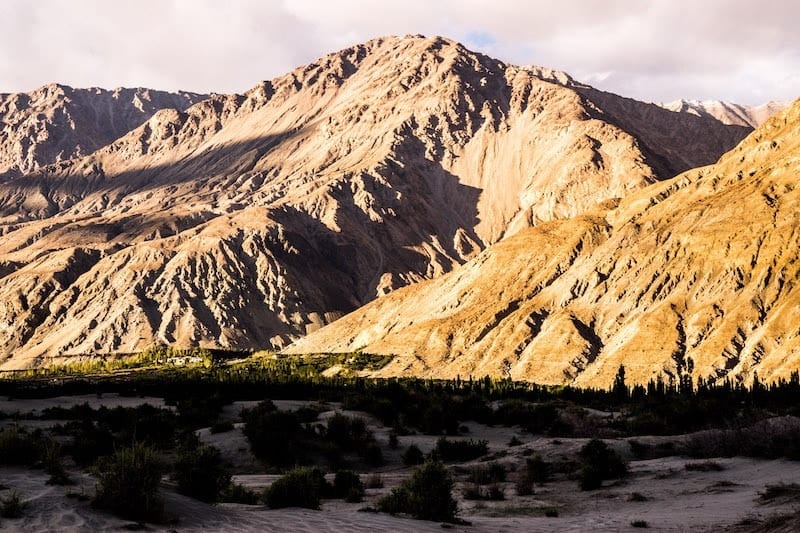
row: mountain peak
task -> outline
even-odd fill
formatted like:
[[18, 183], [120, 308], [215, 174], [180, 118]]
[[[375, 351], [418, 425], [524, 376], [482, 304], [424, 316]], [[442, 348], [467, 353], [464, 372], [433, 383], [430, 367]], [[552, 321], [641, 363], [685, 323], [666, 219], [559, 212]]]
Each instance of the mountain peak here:
[[[529, 227], [579, 215], [685, 169], [714, 162], [751, 130], [704, 117], [678, 113], [591, 89], [550, 68], [511, 66], [444, 38], [383, 37], [333, 53], [256, 86], [243, 95], [214, 95], [192, 105], [158, 105], [159, 93], [151, 90], [112, 93], [75, 90], [66, 102], [3, 113], [25, 126], [7, 126], [29, 167], [0, 187], [0, 328], [0, 356], [14, 354], [8, 365], [25, 366], [43, 356], [134, 351], [157, 342], [237, 348], [278, 348], [399, 287], [444, 274]], [[123, 115], [140, 122], [99, 148], [81, 143], [70, 151], [55, 142], [69, 132], [94, 134], [94, 112], [110, 109], [115, 126]], [[53, 163], [36, 170], [45, 157]], [[49, 120], [33, 121], [41, 113]]]
[[682, 100], [659, 104], [664, 108], [672, 111], [689, 113], [699, 116], [705, 116], [715, 118], [725, 124], [734, 125], [757, 127], [773, 115], [789, 106], [790, 102], [771, 101], [758, 106], [751, 106], [715, 100]]

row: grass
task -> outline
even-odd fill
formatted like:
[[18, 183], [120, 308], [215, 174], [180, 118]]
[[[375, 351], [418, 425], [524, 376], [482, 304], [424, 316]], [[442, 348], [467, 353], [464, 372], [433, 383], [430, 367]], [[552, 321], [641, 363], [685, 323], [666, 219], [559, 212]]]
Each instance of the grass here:
[[684, 466], [687, 471], [706, 472], [717, 472], [725, 470], [724, 466], [716, 462], [712, 461], [706, 461], [702, 462], [686, 463]]
[[480, 509], [481, 516], [494, 517], [532, 516], [558, 517], [561, 513], [557, 507], [545, 505], [546, 506], [532, 504], [528, 505], [508, 504], [510, 505], [498, 505], [480, 508], [476, 504], [476, 508]]
[[774, 484], [766, 485], [764, 491], [759, 493], [759, 501], [762, 503], [770, 503], [777, 500], [786, 501], [796, 501], [800, 500], [800, 486], [796, 483], [778, 483]]
[[0, 516], [4, 518], [14, 519], [22, 517], [27, 506], [27, 504], [21, 500], [20, 496], [16, 491], [12, 491], [11, 493], [0, 501]]

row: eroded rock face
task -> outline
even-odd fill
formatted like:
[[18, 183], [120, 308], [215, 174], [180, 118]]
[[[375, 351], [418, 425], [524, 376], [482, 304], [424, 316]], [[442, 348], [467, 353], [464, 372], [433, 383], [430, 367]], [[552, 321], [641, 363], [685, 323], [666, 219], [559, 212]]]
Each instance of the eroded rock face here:
[[328, 56], [240, 95], [215, 95], [183, 110], [163, 108], [143, 124], [86, 157], [51, 164], [0, 186], [0, 342], [5, 367], [25, 366], [62, 354], [130, 352], [158, 342], [237, 348], [281, 347], [392, 290], [451, 271], [491, 245], [534, 225], [580, 214], [600, 202], [610, 201], [696, 165], [712, 163], [751, 130], [618, 97], [578, 84], [564, 74], [540, 68], [509, 66], [442, 38], [381, 38]]
[[750, 381], [756, 372], [764, 381], [787, 377], [800, 366], [800, 213], [797, 208], [800, 203], [800, 101], [768, 121], [716, 164], [691, 171], [631, 194], [617, 205], [594, 209], [576, 218], [540, 224], [492, 246], [465, 265], [444, 276], [401, 289], [366, 306], [289, 347], [288, 353], [356, 351], [398, 355], [380, 374], [448, 377], [489, 374], [498, 376], [510, 365], [512, 377], [546, 383], [572, 383], [583, 386], [609, 387], [620, 364], [624, 364], [629, 382], [645, 382], [660, 374], [666, 381], [693, 362], [693, 377], [713, 381], [728, 377]]
[[172, 93], [141, 88], [106, 90], [97, 88], [87, 89], [74, 89], [65, 85], [49, 84], [28, 93], [0, 94], [0, 182], [29, 173], [49, 164], [87, 155], [104, 146], [142, 124], [160, 109], [171, 108], [183, 111], [191, 105], [205, 99], [206, 95], [184, 92]]

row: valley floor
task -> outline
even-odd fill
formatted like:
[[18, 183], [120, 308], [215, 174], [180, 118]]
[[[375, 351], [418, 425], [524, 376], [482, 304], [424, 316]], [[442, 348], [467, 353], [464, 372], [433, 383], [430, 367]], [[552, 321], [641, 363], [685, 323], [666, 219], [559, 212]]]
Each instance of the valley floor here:
[[[798, 524], [795, 517], [800, 504], [797, 494], [764, 502], [760, 495], [768, 485], [791, 484], [800, 478], [800, 462], [743, 458], [722, 458], [699, 461], [678, 456], [641, 460], [632, 459], [627, 439], [610, 439], [605, 441], [629, 461], [630, 475], [623, 480], [607, 483], [598, 491], [580, 491], [575, 480], [562, 475], [535, 487], [532, 495], [518, 496], [513, 481], [500, 483], [506, 498], [501, 501], [471, 501], [462, 497], [467, 484], [464, 474], [487, 459], [449, 465], [457, 481], [454, 493], [459, 502], [460, 516], [470, 525], [447, 525], [451, 530], [469, 532], [570, 531], [623, 531], [636, 529], [633, 524], [655, 531], [792, 531]], [[320, 532], [441, 531], [444, 525], [368, 511], [383, 496], [409, 476], [413, 469], [401, 465], [400, 450], [414, 443], [425, 453], [434, 447], [437, 437], [422, 435], [401, 436], [398, 449], [387, 446], [388, 430], [366, 413], [339, 410], [339, 405], [330, 403], [320, 420], [336, 412], [363, 417], [383, 448], [387, 465], [362, 474], [362, 478], [378, 472], [385, 487], [368, 489], [364, 503], [348, 503], [338, 500], [325, 500], [320, 511], [297, 509], [270, 510], [261, 505], [227, 504], [209, 505], [176, 493], [168, 478], [161, 484], [168, 515], [174, 517], [173, 523], [145, 526], [150, 531], [229, 531]], [[133, 524], [91, 507], [96, 482], [90, 473], [69, 469], [75, 485], [62, 487], [46, 485], [47, 475], [42, 471], [16, 467], [0, 467], [1, 496], [15, 489], [28, 505], [21, 519], [0, 519], [1, 528], [12, 531], [112, 531], [132, 528]], [[513, 480], [514, 470], [535, 452], [548, 462], [569, 461], [589, 439], [532, 436], [515, 427], [490, 427], [470, 422], [461, 428], [465, 436], [452, 439], [487, 439], [490, 459], [507, 467]], [[237, 417], [240, 409], [256, 402], [236, 402], [225, 407], [222, 417], [236, 423], [232, 431], [213, 434], [206, 428], [197, 432], [203, 442], [217, 447], [235, 473], [234, 481], [259, 492], [280, 476], [266, 473], [250, 452]], [[69, 406], [87, 402], [94, 407], [134, 406], [143, 402], [162, 407], [161, 398], [130, 398], [111, 394], [99, 397], [93, 395], [30, 400], [0, 400], [0, 412], [35, 414], [52, 405]], [[639, 437], [634, 440], [652, 445], [679, 441], [682, 437]], [[50, 426], [56, 421], [37, 419], [20, 419], [18, 423], [32, 428]], [[279, 409], [292, 409], [311, 402], [275, 401]], [[556, 509], [558, 517], [543, 516], [546, 509]], [[512, 436], [521, 443], [510, 447]], [[1, 425], [11, 424], [8, 418]]]

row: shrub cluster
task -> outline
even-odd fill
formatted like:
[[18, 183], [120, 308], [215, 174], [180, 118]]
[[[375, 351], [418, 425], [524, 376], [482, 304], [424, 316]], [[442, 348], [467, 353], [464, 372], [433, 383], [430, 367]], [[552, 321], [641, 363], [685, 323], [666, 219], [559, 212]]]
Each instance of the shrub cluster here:
[[452, 462], [463, 462], [473, 460], [488, 454], [488, 441], [484, 440], [476, 441], [472, 439], [468, 440], [449, 440], [443, 437], [438, 439], [435, 447], [431, 454], [432, 458], [434, 459]]
[[173, 476], [177, 484], [178, 492], [205, 502], [212, 503], [218, 501], [222, 493], [231, 483], [231, 476], [223, 466], [219, 451], [215, 447], [193, 444], [181, 449], [175, 463]]
[[290, 471], [274, 482], [263, 492], [263, 501], [270, 508], [300, 507], [319, 510], [321, 498], [331, 493], [330, 484], [326, 481], [323, 472], [317, 468], [307, 467], [300, 467]]
[[98, 463], [97, 472], [99, 484], [94, 504], [98, 507], [109, 510], [125, 519], [158, 522], [163, 518], [163, 501], [158, 491], [164, 467], [155, 450], [147, 445], [136, 443], [129, 447], [119, 449], [110, 456], [103, 459]]
[[417, 469], [410, 478], [379, 501], [378, 506], [379, 511], [393, 514], [402, 513], [408, 514], [418, 519], [451, 522], [456, 521], [457, 503], [452, 497], [453, 481], [443, 463], [436, 461], [428, 461]]
[[581, 448], [579, 455], [582, 463], [579, 478], [581, 490], [593, 490], [601, 487], [604, 480], [621, 478], [627, 475], [627, 466], [620, 456], [613, 450], [608, 447], [606, 443], [598, 439], [593, 439]]

